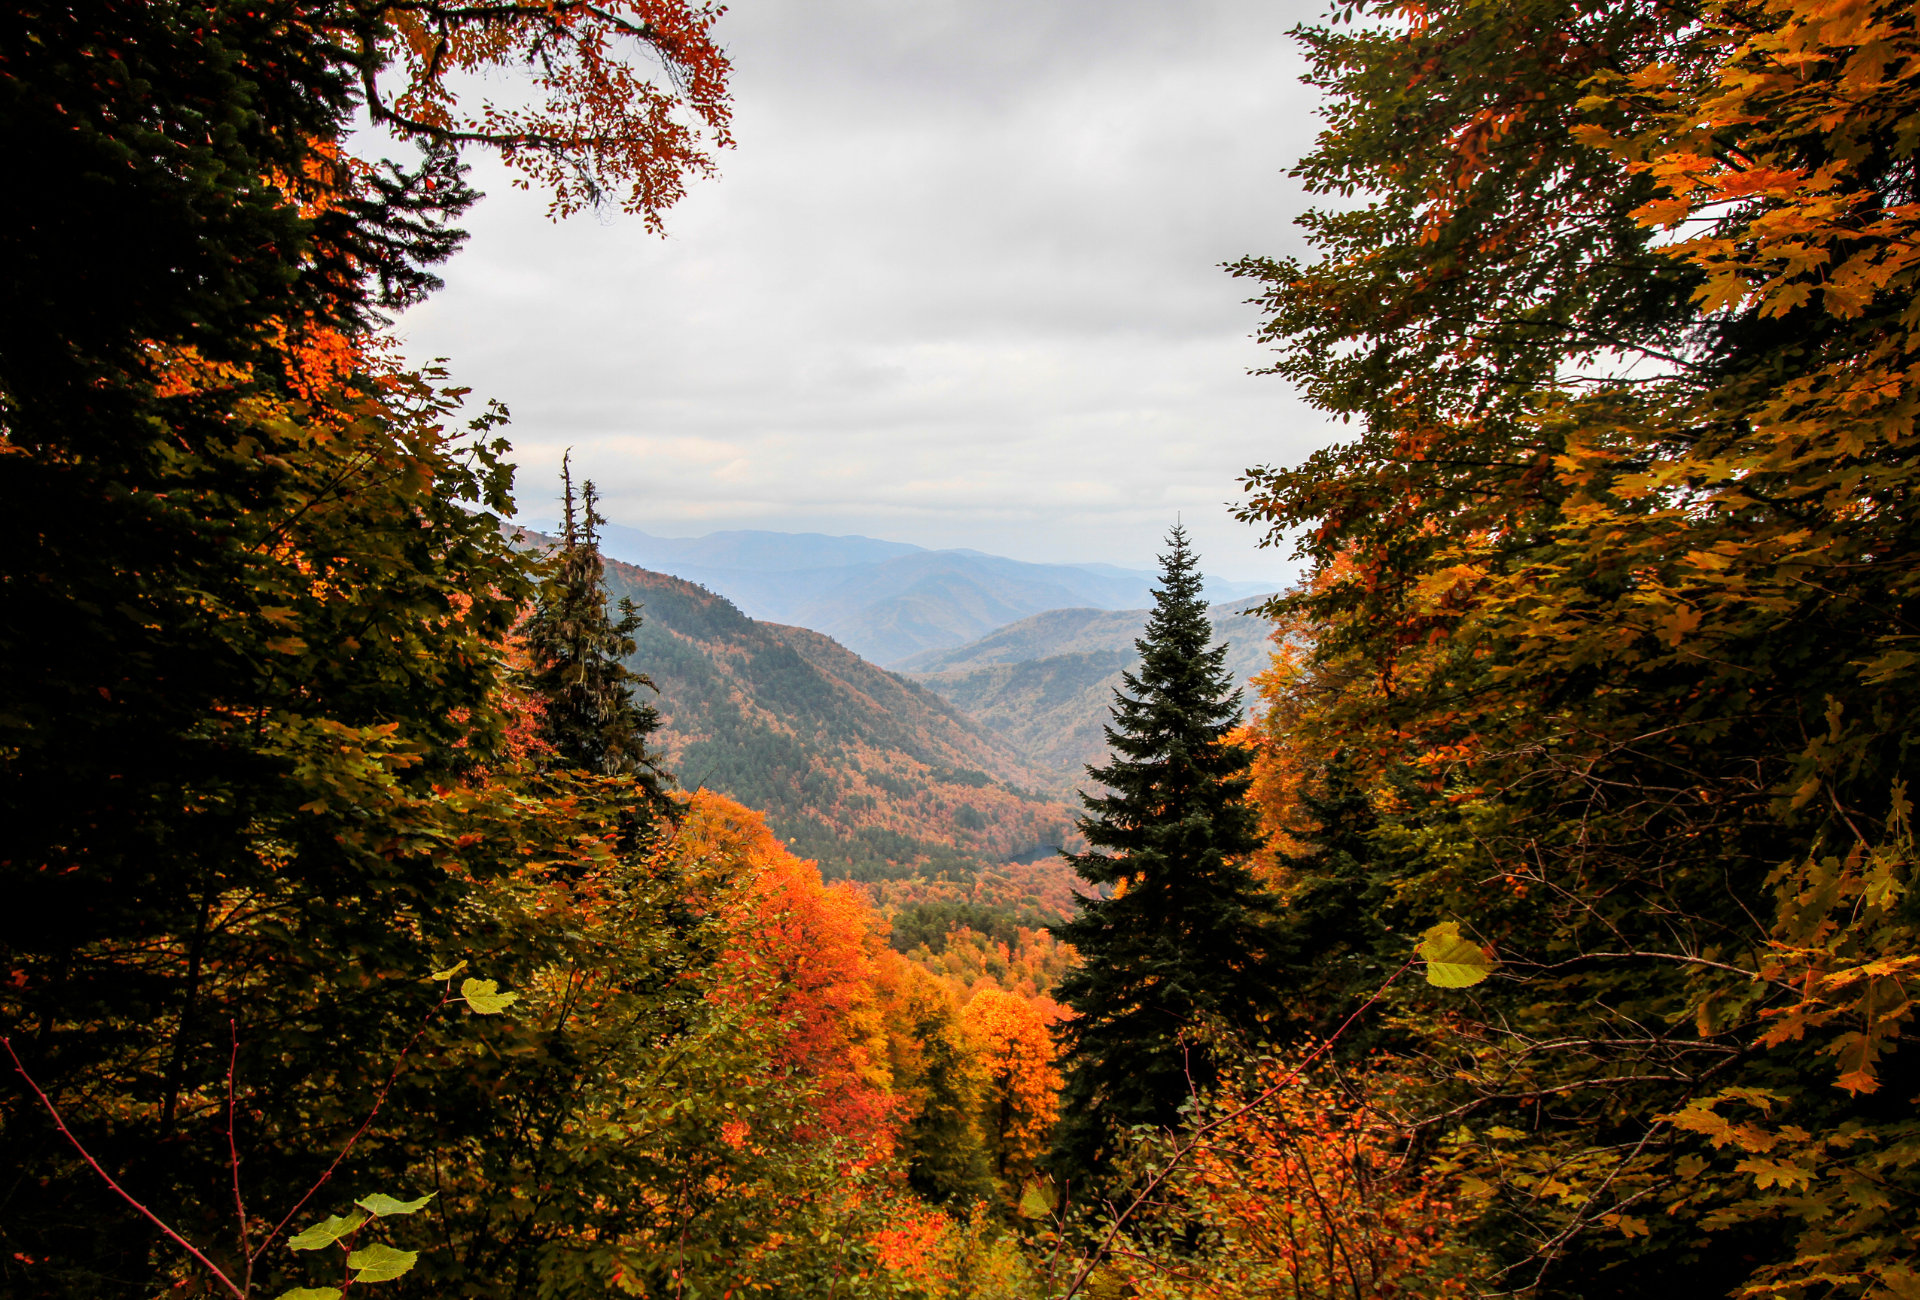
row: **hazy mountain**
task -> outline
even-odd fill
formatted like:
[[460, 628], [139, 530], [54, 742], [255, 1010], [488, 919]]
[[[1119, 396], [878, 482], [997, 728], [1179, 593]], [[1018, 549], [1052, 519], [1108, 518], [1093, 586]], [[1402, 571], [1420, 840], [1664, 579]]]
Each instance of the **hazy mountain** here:
[[[922, 652], [962, 646], [1008, 624], [1047, 610], [1075, 607], [1122, 611], [1150, 604], [1154, 573], [1103, 564], [1033, 564], [966, 549], [933, 551], [907, 544], [863, 537], [744, 530], [720, 532], [696, 538], [663, 538], [618, 525], [603, 527], [601, 549], [609, 558], [682, 578], [728, 598], [750, 617], [794, 624], [825, 633], [872, 662], [887, 664]], [[1229, 600], [1254, 594], [1262, 585], [1208, 579], [1209, 598]], [[532, 525], [551, 534], [551, 522]]]
[[1044, 856], [1068, 836], [1070, 809], [1035, 790], [1055, 784], [997, 737], [957, 713], [947, 702], [905, 678], [877, 668], [821, 633], [753, 620], [724, 598], [674, 577], [609, 560], [605, 568], [611, 598], [630, 596], [644, 608], [632, 666], [653, 678], [665, 724], [658, 740], [684, 786], [717, 789], [767, 814], [770, 826], [799, 853], [818, 860], [826, 874], [867, 880], [935, 875], [966, 879], [987, 865]]
[[1069, 566], [1041, 566], [987, 556], [971, 556], [948, 552], [923, 552], [849, 570], [843, 581], [791, 611], [794, 621], [827, 633], [874, 662], [887, 663], [927, 649], [964, 645], [999, 627], [1041, 611], [1098, 600], [1122, 603], [1138, 596], [1143, 584], [1088, 573]]
[[924, 551], [924, 547], [857, 536], [833, 536], [811, 533], [799, 534], [752, 530], [721, 531], [695, 538], [662, 538], [619, 525], [607, 524], [600, 529], [602, 554], [660, 572], [671, 572], [674, 565], [687, 565], [723, 571], [783, 572], [826, 569], [872, 563]]
[[[1030, 760], [1070, 784], [1083, 780], [1082, 767], [1108, 756], [1103, 731], [1122, 672], [1138, 664], [1134, 642], [1143, 632], [1148, 610], [1057, 609], [1014, 622], [969, 645], [950, 650], [921, 652], [901, 662], [900, 670], [996, 733]], [[1269, 623], [1248, 612], [1265, 598], [1256, 596], [1210, 608], [1214, 639], [1230, 645], [1226, 666], [1242, 686], [1269, 662]]]

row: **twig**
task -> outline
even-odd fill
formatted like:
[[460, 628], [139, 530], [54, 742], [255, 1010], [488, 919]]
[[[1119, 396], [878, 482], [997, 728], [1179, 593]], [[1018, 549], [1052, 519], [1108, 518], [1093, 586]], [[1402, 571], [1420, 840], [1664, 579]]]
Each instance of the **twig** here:
[[248, 1220], [241, 1188], [236, 1123], [237, 1022], [229, 1018], [231, 1049], [226, 1079], [229, 1156], [244, 1272], [238, 1285], [191, 1242], [139, 1202], [113, 1179], [66, 1125], [58, 1109], [25, 1068], [7, 1036], [0, 1036], [0, 1041], [17, 1070], [52, 1118], [55, 1126], [107, 1186], [213, 1274], [236, 1300], [249, 1300], [253, 1265], [306, 1203], [328, 1182], [336, 1169], [370, 1127], [398, 1079], [406, 1058], [441, 1010], [453, 1000], [451, 976], [440, 1000], [431, 1008], [397, 1058], [368, 1115], [318, 1179], [256, 1249], [251, 1248]]
[[115, 1181], [68, 1128], [51, 1100], [28, 1073], [14, 1050], [9, 1037], [0, 1036], [0, 1046], [4, 1046], [16, 1069], [44, 1106], [59, 1131], [100, 1178], [129, 1205], [154, 1224], [166, 1235], [212, 1273], [236, 1300], [247, 1300], [245, 1291], [231, 1279], [200, 1250], [138, 1201]]
[[264, 1239], [262, 1245], [249, 1260], [255, 1259], [268, 1248], [310, 1199], [326, 1184], [340, 1164], [373, 1122], [398, 1078], [407, 1056], [437, 1015], [452, 999], [452, 981], [450, 977], [440, 1001], [431, 1008], [411, 1039], [396, 1059], [392, 1070], [377, 1096], [373, 1106], [365, 1120], [349, 1138], [338, 1154], [309, 1190]]
[[250, 1292], [253, 1260], [248, 1230], [248, 1220], [241, 1189], [240, 1176], [240, 1159], [235, 1131], [235, 1079], [237, 1067], [238, 1042], [236, 1019], [229, 1019], [231, 1049], [227, 1079], [227, 1095], [229, 1154], [242, 1258], [245, 1262], [242, 1284], [243, 1291]]

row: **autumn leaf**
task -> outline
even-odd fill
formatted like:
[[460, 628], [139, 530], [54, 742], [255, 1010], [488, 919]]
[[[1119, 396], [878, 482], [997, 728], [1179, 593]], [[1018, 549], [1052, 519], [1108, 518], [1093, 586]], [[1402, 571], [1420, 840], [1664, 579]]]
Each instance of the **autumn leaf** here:
[[437, 1193], [432, 1193], [412, 1201], [402, 1201], [382, 1193], [376, 1193], [354, 1203], [376, 1217], [413, 1214], [427, 1205]]
[[1427, 962], [1426, 980], [1435, 987], [1460, 988], [1473, 986], [1485, 981], [1495, 965], [1484, 948], [1462, 935], [1458, 923], [1449, 921], [1437, 924], [1426, 931], [1416, 949], [1416, 954]]
[[499, 993], [497, 981], [472, 978], [463, 981], [461, 985], [461, 997], [473, 1012], [485, 1015], [498, 1014], [519, 999], [516, 992]]
[[1052, 1214], [1058, 1204], [1058, 1194], [1051, 1183], [1031, 1179], [1024, 1185], [1017, 1207], [1022, 1216], [1032, 1219], [1044, 1218]]
[[1774, 1160], [1760, 1159], [1747, 1159], [1739, 1162], [1735, 1168], [1754, 1176], [1757, 1186], [1763, 1189], [1775, 1186], [1790, 1188], [1805, 1187], [1813, 1181], [1812, 1172], [1797, 1165]]

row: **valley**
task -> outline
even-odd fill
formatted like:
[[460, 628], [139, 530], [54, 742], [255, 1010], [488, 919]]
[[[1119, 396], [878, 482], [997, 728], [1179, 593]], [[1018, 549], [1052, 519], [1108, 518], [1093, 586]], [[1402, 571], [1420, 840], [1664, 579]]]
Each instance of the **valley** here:
[[[631, 599], [643, 612], [629, 666], [654, 682], [662, 723], [654, 741], [684, 789], [710, 789], [763, 812], [772, 831], [829, 877], [862, 883], [900, 951], [971, 988], [985, 980], [1042, 997], [1069, 957], [1042, 928], [1071, 914], [1078, 879], [1057, 851], [1084, 847], [1074, 827], [1086, 765], [1105, 759], [1103, 728], [1121, 672], [1135, 665], [1146, 609], [1055, 608], [1012, 621], [967, 644], [908, 655], [894, 670], [879, 667], [822, 631], [749, 617], [736, 602], [692, 581], [609, 558], [603, 566], [610, 599]], [[1210, 609], [1215, 638], [1231, 645], [1226, 665], [1240, 685], [1265, 664], [1269, 647], [1254, 595]], [[768, 536], [735, 535], [723, 557], [768, 562]], [[823, 539], [822, 551], [869, 562], [880, 544], [862, 539]], [[935, 615], [956, 626], [966, 614], [945, 605]], [[546, 546], [552, 539], [520, 531], [521, 545]], [[924, 563], [950, 558], [924, 553], [891, 558]]]
[[[960, 648], [1018, 620], [1061, 609], [1142, 610], [1151, 603], [1153, 573], [1105, 564], [1044, 564], [1013, 560], [968, 549], [930, 550], [909, 544], [864, 537], [735, 530], [694, 538], [660, 538], [637, 529], [610, 524], [602, 528], [599, 543], [604, 557], [684, 579], [726, 597], [751, 618], [795, 625], [826, 634], [870, 662], [896, 668], [913, 656]], [[1271, 592], [1272, 584], [1208, 579], [1208, 598], [1226, 602]], [[551, 521], [533, 520], [526, 527], [551, 536], [559, 527]]]
[[[1104, 734], [1115, 689], [1122, 685], [1122, 675], [1140, 662], [1134, 643], [1144, 630], [1147, 610], [1057, 609], [1009, 624], [974, 643], [951, 650], [923, 652], [898, 663], [896, 669], [953, 705], [1059, 783], [1085, 782], [1084, 767], [1104, 761], [1108, 752]], [[1255, 612], [1267, 597], [1255, 596], [1209, 608], [1214, 640], [1230, 646], [1225, 665], [1242, 690], [1270, 659], [1269, 625]]]
[[868, 881], [895, 878], [970, 878], [985, 865], [1047, 857], [1070, 838], [1071, 810], [1054, 782], [1002, 740], [920, 685], [870, 664], [820, 632], [750, 619], [726, 599], [679, 579], [608, 560], [605, 579], [612, 599], [631, 598], [644, 610], [631, 665], [655, 682], [663, 724], [655, 740], [685, 789], [713, 789], [764, 812], [776, 834], [830, 876]]

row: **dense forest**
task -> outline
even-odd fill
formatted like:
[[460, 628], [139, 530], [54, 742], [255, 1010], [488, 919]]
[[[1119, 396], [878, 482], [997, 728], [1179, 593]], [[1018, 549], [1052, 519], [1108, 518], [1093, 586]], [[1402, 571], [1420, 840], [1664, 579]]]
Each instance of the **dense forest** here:
[[[1079, 785], [1086, 766], [1110, 757], [1104, 730], [1122, 673], [1140, 662], [1136, 643], [1144, 630], [1147, 612], [1060, 609], [1014, 622], [969, 645], [911, 657], [895, 667], [982, 724], [1060, 780]], [[1230, 647], [1226, 664], [1238, 682], [1262, 671], [1270, 655], [1269, 624], [1258, 616], [1266, 598], [1249, 598], [1209, 607], [1213, 639]]]
[[[1704, 1296], [1908, 1300], [1920, 1295], [1920, 1063], [1909, 1037], [1920, 942], [1911, 795], [1920, 662], [1916, 412], [1920, 410], [1920, 32], [1897, 1], [1356, 3], [1303, 30], [1325, 129], [1294, 175], [1320, 199], [1301, 256], [1238, 261], [1281, 376], [1345, 431], [1303, 463], [1249, 468], [1238, 515], [1307, 563], [1300, 585], [1263, 606], [1272, 651], [1244, 700], [1184, 532], [1167, 536], [1153, 608], [1120, 672], [1077, 812], [993, 732], [815, 633], [757, 623], [708, 591], [603, 559], [591, 467], [567, 464], [555, 536], [518, 535], [506, 411], [398, 358], [389, 315], [432, 295], [474, 198], [462, 157], [489, 150], [563, 214], [597, 208], [654, 227], [731, 140], [730, 69], [709, 8], [672, 0], [524, 4], [34, 0], [0, 14], [0, 433], [0, 1172], [0, 1292], [23, 1297], [541, 1297], [1311, 1298]], [[416, 150], [406, 165], [354, 154], [375, 132]]]
[[750, 620], [728, 601], [677, 579], [606, 560], [609, 594], [634, 600], [645, 612], [629, 662], [653, 681], [663, 718], [658, 743], [686, 787], [716, 789], [764, 813], [785, 842], [819, 864], [826, 875], [871, 881], [915, 877], [965, 879], [996, 863], [1050, 856], [1071, 838], [1072, 809], [1050, 790], [1050, 777], [928, 692], [859, 658], [819, 632]]

